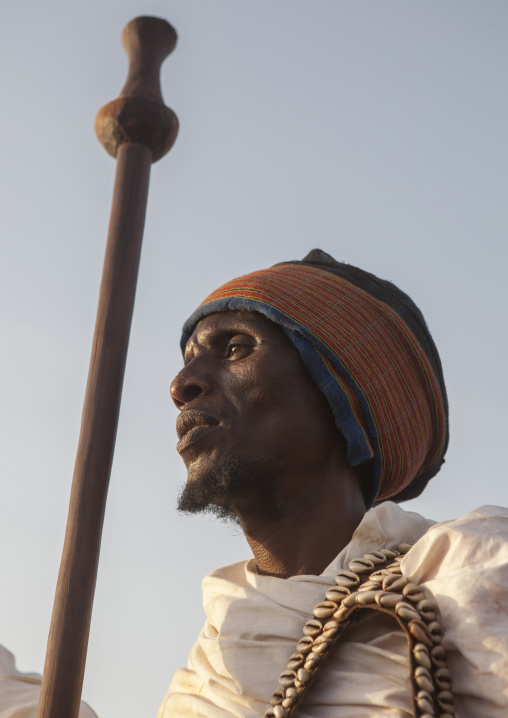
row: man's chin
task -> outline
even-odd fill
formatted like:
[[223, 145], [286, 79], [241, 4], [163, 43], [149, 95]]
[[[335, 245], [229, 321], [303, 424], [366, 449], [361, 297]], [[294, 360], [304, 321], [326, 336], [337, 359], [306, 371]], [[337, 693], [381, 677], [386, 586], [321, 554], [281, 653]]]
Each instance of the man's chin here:
[[266, 516], [280, 513], [277, 508], [275, 485], [270, 471], [263, 467], [244, 462], [229, 456], [211, 469], [200, 471], [192, 471], [177, 500], [177, 509], [181, 512], [187, 514], [209, 513], [223, 520], [238, 523], [238, 518], [232, 507], [239, 501], [243, 504], [249, 501], [249, 497], [256, 498], [256, 504], [261, 500], [265, 508]]
[[211, 514], [224, 521], [238, 523], [238, 520], [234, 512], [227, 506], [225, 498], [216, 496], [214, 490], [214, 482], [206, 482], [203, 477], [189, 479], [183, 488], [177, 500], [177, 510], [182, 513], [187, 514]]

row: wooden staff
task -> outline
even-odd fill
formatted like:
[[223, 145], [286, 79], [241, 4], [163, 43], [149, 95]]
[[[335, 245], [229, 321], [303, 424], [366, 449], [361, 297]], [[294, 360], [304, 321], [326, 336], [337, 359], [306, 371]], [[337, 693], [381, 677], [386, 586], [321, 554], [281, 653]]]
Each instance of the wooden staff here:
[[92, 352], [72, 487], [65, 539], [53, 610], [37, 718], [74, 718], [78, 716], [98, 564], [103, 520], [117, 428], [121, 395], [139, 263], [151, 163], [162, 157], [172, 146], [178, 130], [178, 118], [163, 104], [159, 79], [161, 62], [175, 47], [177, 36], [173, 28], [163, 19], [140, 17], [130, 22], [123, 31], [122, 40], [129, 58], [129, 75], [120, 97], [101, 109], [96, 117], [96, 132], [105, 149], [118, 160]]

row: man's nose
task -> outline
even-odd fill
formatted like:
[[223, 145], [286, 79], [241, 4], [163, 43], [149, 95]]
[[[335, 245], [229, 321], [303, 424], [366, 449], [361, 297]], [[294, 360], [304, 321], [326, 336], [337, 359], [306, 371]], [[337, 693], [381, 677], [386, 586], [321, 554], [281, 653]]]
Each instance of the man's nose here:
[[197, 398], [208, 394], [212, 391], [213, 383], [211, 378], [202, 365], [200, 368], [199, 363], [193, 360], [178, 373], [171, 383], [170, 390], [171, 397], [177, 408], [180, 410], [187, 404]]

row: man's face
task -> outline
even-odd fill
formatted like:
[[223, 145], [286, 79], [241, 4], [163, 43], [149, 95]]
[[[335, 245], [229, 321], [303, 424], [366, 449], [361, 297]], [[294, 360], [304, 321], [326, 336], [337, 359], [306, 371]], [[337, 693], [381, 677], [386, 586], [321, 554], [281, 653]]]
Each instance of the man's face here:
[[290, 483], [296, 474], [311, 476], [319, 469], [320, 464], [337, 446], [339, 438], [331, 410], [325, 398], [311, 379], [297, 352], [280, 327], [257, 313], [248, 311], [227, 312], [211, 315], [200, 321], [185, 348], [185, 366], [171, 384], [171, 395], [181, 413], [177, 420], [178, 450], [188, 470], [188, 483], [181, 500], [185, 498], [186, 491], [198, 496], [201, 506], [180, 505], [183, 510], [195, 511], [203, 510], [211, 504], [235, 511], [239, 501], [251, 500], [263, 481], [274, 499], [284, 502], [285, 492], [299, 489]]

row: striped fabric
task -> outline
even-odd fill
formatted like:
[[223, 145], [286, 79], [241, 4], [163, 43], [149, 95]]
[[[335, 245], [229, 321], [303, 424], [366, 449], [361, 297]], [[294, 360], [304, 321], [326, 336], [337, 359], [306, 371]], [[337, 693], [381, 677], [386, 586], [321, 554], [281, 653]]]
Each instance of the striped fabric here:
[[285, 264], [243, 276], [226, 283], [207, 298], [185, 324], [182, 342], [183, 347], [199, 320], [212, 313], [244, 309], [257, 311], [281, 326], [298, 350], [311, 375], [330, 403], [338, 428], [347, 441], [348, 460], [351, 466], [372, 461], [373, 479], [373, 500], [381, 501], [399, 494], [416, 478], [441, 465], [447, 442], [446, 401], [428, 358], [408, 326], [394, 309], [344, 278], [305, 264]]

